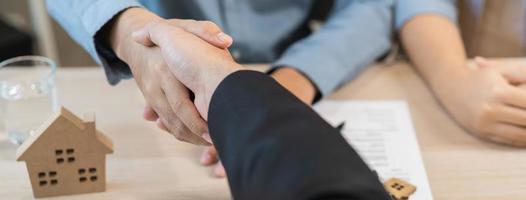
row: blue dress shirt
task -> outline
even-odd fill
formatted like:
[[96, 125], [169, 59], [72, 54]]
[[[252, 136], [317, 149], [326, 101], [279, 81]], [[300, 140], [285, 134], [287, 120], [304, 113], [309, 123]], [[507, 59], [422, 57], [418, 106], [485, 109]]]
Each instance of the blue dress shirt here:
[[219, 25], [225, 32], [233, 37], [235, 42], [230, 50], [239, 63], [273, 63], [273, 66], [287, 66], [296, 68], [308, 76], [317, 86], [324, 95], [334, 90], [346, 80], [350, 80], [366, 67], [388, 51], [390, 47], [393, 27], [397, 29], [414, 16], [426, 13], [435, 13], [456, 21], [455, 0], [335, 0], [322, 27], [305, 37], [298, 36], [298, 31], [309, 19], [315, 0], [215, 0], [66, 0], [46, 0], [49, 12], [64, 28], [95, 60], [103, 65], [110, 84], [117, 84], [122, 78], [131, 78], [131, 73], [127, 65], [116, 57], [112, 49], [97, 39], [97, 34], [101, 28], [120, 12], [131, 7], [143, 7], [165, 18], [189, 18], [199, 20], [209, 20]]

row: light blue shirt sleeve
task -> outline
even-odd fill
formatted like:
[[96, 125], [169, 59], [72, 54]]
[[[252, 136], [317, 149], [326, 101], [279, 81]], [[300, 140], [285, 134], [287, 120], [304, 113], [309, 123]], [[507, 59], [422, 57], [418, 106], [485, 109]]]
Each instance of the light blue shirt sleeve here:
[[392, 22], [392, 6], [393, 2], [390, 0], [364, 0], [346, 1], [340, 0], [335, 2], [335, 5], [331, 13], [330, 17], [321, 29], [304, 39], [297, 42], [287, 49], [283, 55], [273, 66], [287, 66], [295, 68], [306, 74], [318, 87], [323, 96], [328, 94], [334, 90], [346, 80], [354, 78], [365, 68], [389, 50], [391, 44]]
[[431, 13], [441, 15], [449, 19], [454, 22], [458, 21], [457, 20], [456, 0], [397, 0], [395, 7], [395, 22], [397, 30], [398, 30], [408, 21], [413, 17], [422, 14], [427, 14]]
[[[131, 7], [136, 7], [141, 6], [137, 1], [133, 0], [47, 0], [46, 3], [48, 11], [53, 18], [65, 29], [74, 40], [78, 43], [93, 57], [96, 62], [103, 65], [109, 82], [114, 85], [123, 77], [130, 77], [129, 69], [127, 70], [117, 69], [111, 65], [118, 61], [114, 52], [110, 50], [100, 41], [96, 41], [95, 36], [102, 27], [121, 11]], [[121, 64], [121, 67], [128, 67]], [[116, 64], [117, 68], [120, 64]]]

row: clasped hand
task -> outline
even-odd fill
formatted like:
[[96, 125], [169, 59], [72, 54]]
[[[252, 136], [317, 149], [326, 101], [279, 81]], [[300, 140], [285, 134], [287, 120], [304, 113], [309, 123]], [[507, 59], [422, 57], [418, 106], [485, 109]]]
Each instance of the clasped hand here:
[[[135, 41], [147, 47], [160, 49], [161, 54], [169, 70], [176, 80], [183, 84], [188, 90], [194, 94], [193, 104], [203, 119], [206, 120], [208, 115], [208, 107], [212, 96], [217, 86], [225, 77], [231, 73], [243, 68], [235, 62], [226, 48], [231, 44], [232, 39], [209, 21], [204, 23], [211, 28], [205, 29], [209, 32], [192, 32], [197, 27], [189, 26], [174, 26], [164, 21], [157, 21], [148, 24], [142, 29], [133, 33], [133, 37]], [[214, 37], [221, 37], [228, 38], [228, 43], [214, 45]], [[200, 22], [193, 21], [195, 26], [200, 26]], [[204, 30], [202, 27], [195, 30]]]
[[[173, 135], [179, 140], [195, 144], [208, 146], [203, 154], [201, 162], [207, 166], [219, 161], [208, 132], [207, 118], [208, 104], [216, 86], [229, 73], [241, 69], [240, 65], [234, 62], [227, 49], [233, 42], [232, 38], [226, 34], [214, 23], [207, 21], [203, 21], [172, 19], [166, 20], [142, 8], [131, 8], [118, 15], [111, 27], [108, 37], [109, 43], [119, 58], [128, 64], [136, 82], [147, 103], [143, 115], [146, 120], [156, 121], [157, 126]], [[214, 174], [220, 177], [225, 176], [224, 169], [220, 163], [216, 166]]]
[[[157, 125], [170, 133], [180, 140], [199, 145], [211, 145], [206, 118], [206, 107], [203, 96], [210, 96], [211, 94], [196, 95], [196, 83], [200, 87], [205, 86], [197, 81], [198, 76], [191, 76], [191, 69], [199, 69], [194, 66], [206, 66], [210, 68], [225, 61], [234, 62], [226, 49], [233, 43], [232, 38], [221, 31], [214, 23], [206, 21], [184, 20], [177, 19], [165, 20], [146, 10], [139, 8], [130, 8], [118, 16], [109, 34], [109, 41], [117, 56], [128, 64], [136, 82], [144, 96], [147, 104], [144, 115], [147, 120], [157, 121]], [[163, 56], [159, 45], [152, 43], [162, 39], [167, 44], [172, 44], [170, 56]], [[154, 36], [147, 31], [143, 31], [144, 35], [138, 34], [136, 38], [132, 33], [146, 29], [162, 31], [163, 38]], [[201, 78], [208, 79], [213, 75], [214, 70], [206, 70]], [[182, 82], [183, 80], [195, 88], [186, 87]], [[165, 26], [170, 28], [161, 28]], [[188, 82], [190, 78], [192, 83]]]
[[[232, 38], [221, 31], [219, 27], [211, 22], [203, 21], [172, 19], [166, 20], [142, 8], [129, 8], [117, 16], [109, 26], [108, 41], [119, 58], [128, 64], [135, 80], [145, 98], [147, 105], [144, 111], [144, 118], [151, 121], [156, 121], [158, 126], [175, 136], [179, 140], [199, 145], [212, 145], [206, 121], [206, 112], [208, 105], [204, 103], [206, 98], [212, 95], [212, 91], [197, 88], [195, 83], [207, 80], [196, 85], [201, 87], [213, 84], [212, 78], [217, 76], [221, 70], [240, 66], [232, 60], [227, 48], [233, 43]], [[272, 77], [302, 101], [310, 105], [316, 95], [316, 88], [305, 75], [289, 66], [283, 66], [273, 73]], [[209, 165], [217, 162], [217, 153], [213, 146], [209, 146], [205, 151], [201, 159], [202, 164]], [[202, 80], [184, 80], [189, 77], [187, 69], [194, 68], [202, 70]], [[214, 173], [218, 176], [224, 176], [224, 171], [219, 162]], [[193, 89], [206, 92], [198, 96]], [[165, 55], [161, 55], [161, 51], [168, 51]], [[183, 81], [190, 85], [184, 86]]]
[[456, 120], [472, 134], [481, 138], [495, 142], [520, 147], [526, 147], [526, 91], [524, 87], [526, 84], [526, 70], [525, 66], [515, 62], [506, 63], [506, 62], [480, 58], [475, 58], [476, 67], [460, 75], [450, 75], [441, 79], [433, 84], [435, 92], [445, 107]]
[[[207, 120], [209, 103], [217, 85], [229, 74], [242, 68], [232, 58], [226, 49], [233, 41], [216, 27], [208, 22], [193, 22], [192, 26], [175, 26], [163, 21], [157, 21], [149, 24], [141, 30], [134, 33], [133, 37], [135, 41], [149, 48], [160, 49], [164, 62], [166, 63], [171, 75], [178, 81], [188, 90], [194, 94], [194, 102], [189, 101], [188, 96], [184, 96], [183, 101], [188, 103], [175, 107], [172, 111], [190, 109], [196, 108], [200, 115], [198, 121]], [[148, 120], [156, 120], [159, 127], [167, 131], [171, 131], [164, 125], [174, 122], [160, 118], [153, 109], [147, 106], [145, 109], [144, 117]], [[204, 156], [208, 156], [208, 160], [203, 162], [203, 164], [212, 164], [217, 161], [217, 155], [215, 148], [211, 147], [205, 150]], [[226, 175], [220, 162], [215, 170], [215, 175], [221, 177]], [[181, 134], [177, 138], [184, 141], [192, 141], [193, 134]], [[224, 37], [221, 42], [227, 41], [222, 45], [219, 43], [212, 47], [215, 37]], [[204, 139], [211, 144], [211, 139], [207, 133], [204, 133]], [[210, 27], [208, 28], [198, 28], [193, 26], [201, 26], [203, 25]], [[192, 30], [208, 30], [204, 32], [197, 32]], [[193, 112], [191, 117], [197, 118]], [[166, 94], [168, 99], [177, 97], [170, 97]], [[165, 88], [170, 89], [170, 85]], [[189, 136], [188, 139], [183, 136]]]

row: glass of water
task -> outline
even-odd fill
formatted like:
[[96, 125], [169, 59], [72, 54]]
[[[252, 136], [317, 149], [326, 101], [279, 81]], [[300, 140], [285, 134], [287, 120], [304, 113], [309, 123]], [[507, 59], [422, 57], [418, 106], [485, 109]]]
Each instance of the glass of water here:
[[50, 117], [52, 113], [58, 111], [58, 103], [56, 95], [55, 78], [56, 65], [53, 61], [47, 58], [39, 56], [22, 56], [6, 60], [0, 63], [0, 113], [0, 124], [3, 124], [4, 128], [7, 133], [7, 138], [12, 142], [18, 145], [22, 144], [30, 135], [34, 134], [37, 129]]

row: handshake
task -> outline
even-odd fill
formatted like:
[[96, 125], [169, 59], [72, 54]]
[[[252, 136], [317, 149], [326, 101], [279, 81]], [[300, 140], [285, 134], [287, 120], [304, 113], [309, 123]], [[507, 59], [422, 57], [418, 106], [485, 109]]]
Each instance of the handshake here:
[[[160, 96], [164, 95], [165, 99], [151, 99], [148, 103], [153, 106], [146, 109], [145, 118], [157, 121], [160, 127], [172, 133], [177, 139], [195, 144], [206, 145], [211, 145], [210, 137], [207, 132], [205, 123], [211, 96], [220, 82], [229, 74], [243, 68], [234, 61], [226, 48], [232, 43], [232, 39], [211, 22], [186, 21], [178, 20], [180, 22], [173, 25], [165, 21], [157, 21], [149, 23], [142, 29], [133, 33], [132, 36], [135, 41], [146, 47], [159, 50], [166, 65], [166, 69], [156, 68], [160, 72], [167, 73], [160, 77], [161, 91], [157, 90]], [[186, 92], [176, 94], [171, 95], [173, 91], [181, 91]], [[142, 88], [149, 91], [149, 88]], [[178, 116], [173, 116], [170, 112]], [[191, 97], [193, 94], [193, 102]]]
[[[157, 121], [158, 126], [174, 135], [177, 139], [198, 145], [212, 145], [208, 129], [213, 131], [214, 141], [228, 171], [228, 179], [234, 199], [328, 199], [337, 196], [343, 199], [388, 199], [387, 194], [378, 179], [338, 132], [289, 90], [267, 76], [254, 72], [238, 72], [242, 67], [234, 61], [226, 48], [232, 44], [232, 39], [211, 23], [185, 20], [160, 20], [147, 21], [142, 27], [130, 32], [126, 44], [131, 46], [114, 46], [119, 57], [125, 55], [131, 57], [123, 57], [130, 66], [133, 74], [149, 105], [145, 111], [144, 116], [148, 120]], [[204, 155], [209, 157], [202, 164], [211, 164], [218, 159], [214, 148], [210, 148]], [[215, 170], [215, 176], [225, 176], [226, 172], [221, 164]], [[207, 125], [210, 107], [210, 126]], [[278, 119], [283, 123], [271, 123]], [[302, 142], [297, 142], [298, 137], [302, 137]], [[285, 190], [283, 186], [292, 186]]]
[[[131, 8], [119, 16], [110, 34], [110, 42], [118, 57], [125, 61], [130, 67], [131, 71], [147, 102], [144, 113], [144, 118], [150, 121], [156, 121], [158, 127], [171, 133], [179, 140], [194, 144], [208, 146], [212, 144], [208, 130], [207, 119], [209, 103], [216, 87], [225, 77], [234, 72], [242, 69], [242, 66], [235, 62], [227, 49], [233, 42], [232, 38], [220, 30], [218, 26], [211, 22], [205, 21], [183, 20], [175, 19], [165, 20], [138, 8]], [[204, 152], [201, 162], [208, 165], [217, 161], [217, 154], [212, 146]], [[214, 173], [218, 176], [225, 176], [224, 170], [220, 164]], [[150, 19], [138, 24], [136, 19]], [[134, 24], [130, 24], [132, 20]]]

